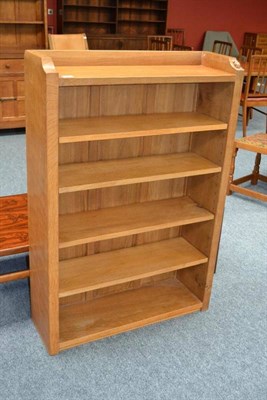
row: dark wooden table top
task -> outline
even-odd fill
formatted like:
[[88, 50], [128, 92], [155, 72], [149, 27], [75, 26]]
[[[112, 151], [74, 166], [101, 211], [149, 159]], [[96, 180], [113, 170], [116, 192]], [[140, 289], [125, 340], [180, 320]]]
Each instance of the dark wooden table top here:
[[27, 198], [27, 194], [18, 194], [20, 195], [15, 195], [0, 197], [0, 256], [2, 256], [27, 252], [29, 251], [28, 234], [28, 221]]

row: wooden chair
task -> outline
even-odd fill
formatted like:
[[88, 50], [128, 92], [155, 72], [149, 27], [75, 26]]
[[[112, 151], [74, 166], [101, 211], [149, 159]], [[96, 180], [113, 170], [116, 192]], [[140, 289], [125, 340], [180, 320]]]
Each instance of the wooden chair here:
[[[261, 175], [259, 169], [260, 171], [261, 154], [267, 155], [267, 133], [258, 133], [250, 136], [235, 140], [235, 147], [234, 149], [228, 190], [228, 194], [232, 194], [232, 192], [236, 192], [266, 202], [267, 200], [267, 194], [260, 193], [252, 189], [239, 186], [242, 183], [250, 181], [252, 185], [256, 185], [258, 182], [260, 180], [267, 183], [267, 176]], [[256, 156], [254, 168], [251, 174], [239, 178], [234, 180], [233, 178], [235, 167], [235, 162], [237, 154], [239, 149], [241, 149], [252, 152], [256, 152]]]
[[174, 44], [173, 46], [173, 50], [176, 51], [192, 51], [193, 49], [193, 47], [184, 45], [180, 45]]
[[249, 62], [251, 58], [252, 55], [259, 55], [263, 54], [263, 49], [258, 47], [250, 46], [246, 46], [244, 45], [240, 47], [239, 51], [238, 60], [241, 62]]
[[[28, 219], [27, 194], [21, 194], [19, 195], [15, 195], [0, 197], [0, 256], [5, 256], [27, 252], [29, 251], [28, 234]], [[29, 277], [29, 270], [25, 270], [3, 274], [0, 275], [0, 283], [21, 279]]]
[[232, 52], [232, 43], [224, 41], [216, 40], [215, 40], [213, 44], [213, 47], [212, 52], [218, 53], [221, 54], [230, 56]]
[[153, 50], [168, 51], [172, 50], [172, 46], [173, 40], [172, 36], [156, 35], [151, 35], [147, 37], [148, 43], [148, 50]]
[[169, 28], [168, 30], [167, 28], [166, 35], [168, 36], [172, 36], [173, 40], [173, 45], [181, 45], [181, 46], [185, 45], [185, 34], [184, 29], [178, 28]]
[[251, 109], [257, 111], [266, 115], [266, 113], [256, 107], [262, 107], [267, 106], [267, 55], [252, 55], [248, 66], [248, 70], [245, 82], [244, 83], [244, 88], [241, 95], [241, 99], [240, 104], [242, 108], [243, 132], [243, 136], [246, 136], [246, 132], [249, 119], [251, 116]]
[[49, 48], [55, 50], [88, 50], [88, 45], [87, 38], [85, 33], [80, 33], [82, 34], [48, 34], [48, 38]]

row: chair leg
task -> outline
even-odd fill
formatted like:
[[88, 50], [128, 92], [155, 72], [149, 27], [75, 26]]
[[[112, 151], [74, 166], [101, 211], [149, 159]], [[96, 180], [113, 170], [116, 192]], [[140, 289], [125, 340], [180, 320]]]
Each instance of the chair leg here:
[[232, 154], [232, 160], [230, 170], [228, 186], [227, 195], [231, 195], [232, 193], [231, 189], [230, 191], [230, 186], [233, 181], [234, 174], [235, 168], [235, 162], [238, 151], [238, 149], [236, 146]]
[[252, 185], [256, 185], [258, 183], [259, 175], [260, 166], [261, 158], [261, 153], [257, 153], [255, 160], [255, 163], [254, 168], [252, 174], [251, 183]]
[[242, 120], [243, 124], [243, 137], [247, 136], [246, 135], [246, 133], [248, 122], [248, 116], [249, 112], [246, 106], [243, 106], [243, 116]]

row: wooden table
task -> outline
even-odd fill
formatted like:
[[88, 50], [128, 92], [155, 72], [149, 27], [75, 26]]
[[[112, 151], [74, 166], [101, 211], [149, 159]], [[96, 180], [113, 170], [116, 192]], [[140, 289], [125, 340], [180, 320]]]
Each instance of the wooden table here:
[[[27, 194], [21, 194], [19, 195], [15, 195], [0, 197], [0, 256], [4, 256], [22, 253], [29, 251], [28, 234], [28, 221], [27, 198]], [[29, 269], [21, 271], [0, 275], [0, 283], [25, 278], [29, 276]]]

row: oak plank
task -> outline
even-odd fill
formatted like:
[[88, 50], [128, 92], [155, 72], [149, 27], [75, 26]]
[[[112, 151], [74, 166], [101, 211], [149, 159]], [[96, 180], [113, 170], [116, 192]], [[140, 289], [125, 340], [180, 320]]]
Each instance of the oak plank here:
[[200, 207], [186, 196], [179, 198], [175, 198], [144, 202], [83, 212], [70, 214], [66, 214], [59, 216], [59, 248], [63, 248], [80, 244], [119, 237], [162, 229], [205, 221], [213, 219], [215, 215]]
[[67, 260], [60, 262], [59, 268], [60, 272], [59, 289], [59, 297], [64, 297], [88, 291], [115, 285], [164, 273], [201, 264], [207, 262], [208, 258], [181, 237], [176, 239], [164, 240], [159, 242], [92, 255], [85, 257], [80, 257]]
[[157, 282], [151, 285], [107, 296], [84, 303], [80, 303], [68, 306], [61, 306], [60, 311], [60, 350], [64, 349], [119, 333], [127, 331], [163, 320], [169, 319], [174, 317], [196, 311], [201, 309], [202, 305], [201, 301], [195, 296], [184, 286], [180, 282], [173, 279]]
[[63, 193], [122, 185], [161, 180], [191, 176], [201, 175], [220, 172], [222, 168], [208, 160], [193, 153], [183, 153], [179, 154], [170, 154], [157, 156], [135, 157], [126, 159], [83, 163], [66, 164], [59, 167], [59, 193]]
[[196, 112], [177, 112], [173, 113], [163, 113], [132, 115], [107, 116], [84, 118], [68, 118], [59, 120], [59, 143], [65, 143], [80, 142], [84, 141], [103, 140], [134, 137], [147, 136], [152, 136], [164, 134], [171, 134], [191, 132], [201, 132], [213, 130], [222, 130], [227, 129], [227, 123], [221, 121], [208, 115]]

